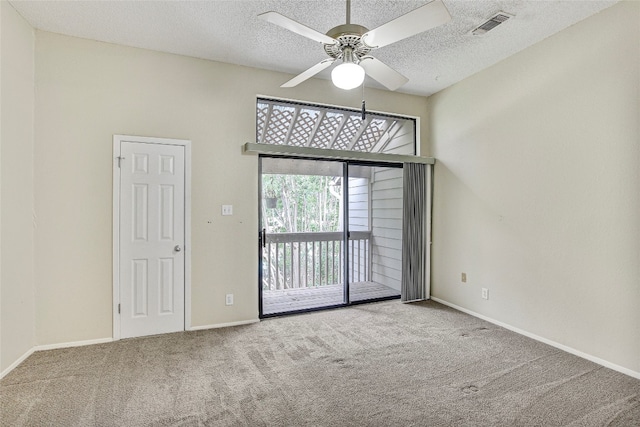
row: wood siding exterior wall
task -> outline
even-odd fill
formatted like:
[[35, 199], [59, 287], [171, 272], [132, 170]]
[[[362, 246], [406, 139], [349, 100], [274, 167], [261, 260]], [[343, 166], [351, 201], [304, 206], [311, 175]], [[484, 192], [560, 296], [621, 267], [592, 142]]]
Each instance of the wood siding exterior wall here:
[[[370, 178], [349, 178], [348, 182], [349, 198], [349, 230], [351, 233], [361, 231], [367, 231], [371, 229], [370, 208]], [[371, 267], [370, 262], [371, 242], [367, 241], [367, 247], [362, 247], [361, 242], [357, 241], [357, 246], [350, 247], [350, 258], [349, 262], [350, 270], [350, 282], [358, 281], [361, 272], [371, 272]], [[366, 280], [369, 280], [369, 274]]]
[[400, 291], [401, 278], [402, 242], [403, 170], [398, 168], [384, 168], [376, 167], [373, 172], [372, 195], [372, 268], [372, 281], [380, 283]]

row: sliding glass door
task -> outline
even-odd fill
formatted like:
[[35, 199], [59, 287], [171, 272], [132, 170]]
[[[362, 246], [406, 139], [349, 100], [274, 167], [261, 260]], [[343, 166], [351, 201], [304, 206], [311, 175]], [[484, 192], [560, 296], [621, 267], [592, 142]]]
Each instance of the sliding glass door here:
[[371, 300], [400, 297], [400, 286], [402, 199], [402, 168], [355, 164], [350, 162], [266, 157], [260, 157], [260, 317], [340, 306]]
[[261, 315], [268, 315], [286, 312], [296, 312], [323, 307], [337, 306], [345, 304], [344, 281], [343, 243], [345, 233], [343, 207], [343, 184], [344, 164], [339, 162], [276, 158], [266, 157], [261, 159], [261, 289]]
[[352, 303], [400, 296], [402, 253], [402, 235], [403, 169], [396, 167], [349, 165], [348, 172], [348, 239], [349, 299]]

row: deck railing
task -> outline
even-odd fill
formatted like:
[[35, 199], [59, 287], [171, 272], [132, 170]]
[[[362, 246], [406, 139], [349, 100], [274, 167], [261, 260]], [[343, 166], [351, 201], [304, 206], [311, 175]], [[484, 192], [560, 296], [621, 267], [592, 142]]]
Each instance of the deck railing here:
[[[318, 232], [316, 233], [266, 233], [265, 238], [265, 246], [263, 250], [263, 290], [273, 290], [312, 287], [343, 283], [344, 260], [343, 249], [343, 232]], [[349, 277], [351, 282], [370, 281], [371, 257], [371, 231], [352, 231], [348, 240], [349, 244]]]

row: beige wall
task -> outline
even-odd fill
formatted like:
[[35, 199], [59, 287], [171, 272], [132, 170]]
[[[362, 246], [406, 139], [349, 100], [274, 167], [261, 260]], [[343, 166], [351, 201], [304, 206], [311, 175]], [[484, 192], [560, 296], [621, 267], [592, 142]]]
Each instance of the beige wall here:
[[[432, 295], [449, 302], [628, 369], [640, 373], [640, 130], [640, 2], [622, 2], [436, 95], [429, 98], [431, 152], [436, 158]], [[481, 287], [489, 288], [489, 301], [481, 300]], [[461, 272], [467, 272], [468, 283], [460, 283]]]
[[6, 1], [0, 1], [1, 32], [1, 61], [0, 152], [0, 198], [2, 207], [0, 221], [0, 373], [4, 371], [34, 346], [34, 266], [33, 193], [34, 83], [34, 31]]
[[[112, 134], [125, 134], [187, 139], [192, 140], [193, 169], [192, 174], [192, 326], [200, 326], [258, 319], [257, 250], [257, 157], [241, 154], [241, 144], [255, 140], [255, 101], [258, 94], [359, 107], [361, 91], [344, 92], [323, 80], [309, 81], [295, 89], [283, 90], [278, 86], [291, 77], [284, 74], [119, 46], [41, 32], [36, 33], [36, 109], [35, 194], [38, 225], [36, 237], [37, 343], [42, 345], [112, 337]], [[367, 105], [369, 109], [419, 116], [426, 114], [426, 98], [367, 89]], [[221, 217], [221, 204], [233, 204], [234, 216]], [[235, 305], [224, 305], [225, 293], [235, 293]]]

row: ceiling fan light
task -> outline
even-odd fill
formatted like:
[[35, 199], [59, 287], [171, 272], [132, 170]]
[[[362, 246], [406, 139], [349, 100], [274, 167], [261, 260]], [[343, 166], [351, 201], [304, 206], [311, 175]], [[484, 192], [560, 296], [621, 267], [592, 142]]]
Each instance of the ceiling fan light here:
[[333, 84], [339, 88], [346, 90], [354, 89], [363, 83], [365, 76], [365, 70], [360, 65], [350, 62], [344, 62], [333, 69], [331, 75]]

